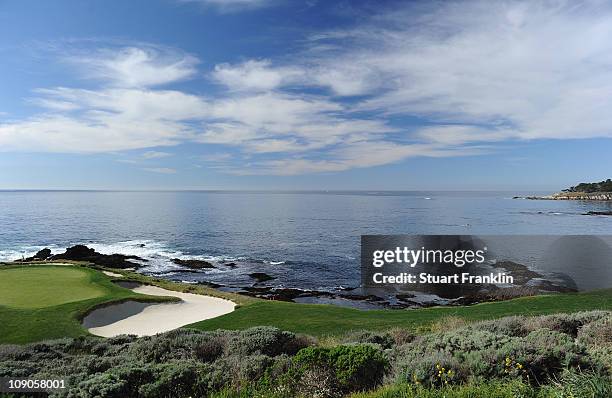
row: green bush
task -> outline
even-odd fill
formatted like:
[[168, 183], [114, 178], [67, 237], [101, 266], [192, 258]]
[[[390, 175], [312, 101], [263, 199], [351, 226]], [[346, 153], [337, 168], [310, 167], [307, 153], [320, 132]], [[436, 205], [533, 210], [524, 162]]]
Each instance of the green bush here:
[[[565, 369], [595, 369], [597, 365], [582, 345], [576, 344], [570, 335], [546, 329], [539, 329], [531, 332], [523, 337], [500, 335], [487, 330], [476, 331], [468, 328], [445, 333], [440, 333], [418, 337], [413, 343], [397, 347], [391, 352], [396, 377], [401, 381], [418, 383], [427, 386], [435, 386], [464, 383], [470, 381], [486, 381], [497, 378], [520, 377], [532, 383], [545, 383], [551, 377], [558, 375]], [[512, 321], [501, 325], [504, 328], [515, 323]]]
[[226, 349], [226, 354], [239, 355], [263, 354], [271, 357], [283, 354], [293, 355], [301, 349], [306, 347], [312, 344], [311, 340], [297, 336], [294, 333], [283, 331], [277, 328], [264, 326], [266, 327], [255, 327], [231, 334]]
[[171, 362], [155, 366], [154, 370], [155, 376], [154, 380], [150, 383], [144, 384], [138, 389], [139, 395], [143, 398], [167, 398], [178, 397], [205, 396], [208, 391], [208, 382], [207, 378], [208, 368], [201, 364], [191, 361], [181, 361], [177, 362]]
[[[330, 348], [310, 347], [303, 349], [296, 354], [293, 361], [295, 373], [298, 379], [304, 379], [301, 385], [302, 390], [306, 387], [303, 383], [313, 378], [320, 380], [323, 384], [338, 387], [329, 390], [329, 396], [339, 393], [368, 390], [379, 385], [388, 369], [389, 363], [381, 351], [369, 345], [342, 345]], [[300, 391], [307, 394], [309, 391]]]

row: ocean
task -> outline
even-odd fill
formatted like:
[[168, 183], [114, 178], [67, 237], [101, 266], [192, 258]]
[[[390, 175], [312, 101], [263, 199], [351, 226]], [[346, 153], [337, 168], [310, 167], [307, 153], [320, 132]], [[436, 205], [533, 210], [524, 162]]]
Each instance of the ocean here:
[[[418, 234], [503, 235], [535, 234], [564, 235], [612, 235], [612, 217], [582, 215], [588, 211], [612, 210], [611, 202], [541, 201], [512, 199], [514, 195], [550, 194], [546, 192], [244, 192], [218, 191], [140, 192], [87, 191], [0, 191], [0, 262], [29, 256], [47, 246], [56, 254], [75, 244], [84, 244], [102, 253], [134, 254], [149, 260], [141, 272], [187, 282], [207, 281], [229, 286], [242, 286], [252, 284], [249, 272], [264, 272], [274, 277], [264, 285], [332, 291], [358, 286], [360, 281], [360, 236], [366, 234]], [[198, 272], [182, 272], [171, 258], [208, 260], [220, 266]], [[235, 267], [223, 266], [228, 262], [236, 263]], [[529, 263], [530, 257], [527, 253], [524, 260]]]

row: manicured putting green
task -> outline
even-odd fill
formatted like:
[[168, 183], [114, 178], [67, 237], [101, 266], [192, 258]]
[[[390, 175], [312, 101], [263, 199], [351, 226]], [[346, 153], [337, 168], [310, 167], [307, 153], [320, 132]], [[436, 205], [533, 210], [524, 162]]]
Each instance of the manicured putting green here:
[[105, 295], [105, 289], [91, 281], [91, 274], [82, 269], [76, 268], [64, 268], [54, 267], [52, 268], [19, 268], [0, 270], [0, 305], [15, 308], [29, 309], [50, 307], [67, 303], [95, 298]]

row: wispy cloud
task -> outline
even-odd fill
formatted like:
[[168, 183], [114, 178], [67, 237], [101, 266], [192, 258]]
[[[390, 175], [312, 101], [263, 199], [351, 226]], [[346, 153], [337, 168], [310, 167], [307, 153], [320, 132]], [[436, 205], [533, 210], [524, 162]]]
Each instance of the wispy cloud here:
[[197, 3], [207, 7], [212, 7], [221, 12], [236, 12], [267, 7], [279, 2], [281, 0], [179, 0], [180, 2]]
[[154, 159], [166, 158], [167, 157], [172, 156], [172, 154], [167, 152], [155, 151], [148, 151], [140, 155], [140, 158], [147, 160]]
[[142, 170], [149, 172], [161, 174], [176, 174], [177, 172], [177, 170], [172, 168], [143, 168]]
[[[475, 1], [412, 3], [376, 14], [351, 28], [315, 34], [305, 41], [307, 49], [279, 59], [256, 58], [232, 64], [226, 62], [198, 72], [198, 60], [180, 51], [147, 45], [99, 50], [69, 58], [83, 76], [99, 82], [97, 88], [54, 87], [37, 89], [28, 100], [43, 110], [26, 119], [0, 122], [0, 151], [95, 152], [146, 150], [140, 160], [157, 159], [167, 156], [159, 148], [185, 143], [207, 145], [206, 152], [234, 154], [215, 162], [202, 160], [207, 166], [221, 167], [229, 173], [289, 175], [318, 172], [336, 172], [355, 168], [379, 166], [418, 156], [436, 157], [471, 156], [491, 151], [497, 143], [539, 139], [567, 139], [612, 137], [612, 95], [612, 5], [596, 1], [519, 1], [497, 2]], [[199, 76], [218, 82], [217, 90], [206, 95], [171, 88], [173, 83]], [[418, 125], [401, 123], [404, 118], [419, 119]], [[246, 1], [229, 2], [235, 5], [247, 6]], [[249, 2], [249, 7], [267, 2]], [[206, 3], [221, 6], [217, 0]]]
[[76, 64], [85, 75], [90, 78], [96, 78], [120, 87], [146, 87], [157, 86], [174, 82], [188, 78], [195, 74], [198, 61], [195, 57], [165, 48], [149, 46], [151, 47], [128, 47], [116, 49], [104, 49], [91, 54], [80, 54], [66, 58], [67, 61]]

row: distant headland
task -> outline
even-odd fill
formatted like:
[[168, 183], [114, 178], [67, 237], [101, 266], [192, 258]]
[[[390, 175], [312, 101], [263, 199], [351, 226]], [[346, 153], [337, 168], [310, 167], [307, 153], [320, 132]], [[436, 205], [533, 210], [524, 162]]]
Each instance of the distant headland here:
[[588, 183], [581, 183], [577, 185], [551, 195], [543, 196], [513, 197], [516, 199], [545, 200], [582, 200], [605, 201], [612, 201], [612, 179], [608, 179], [600, 182]]

